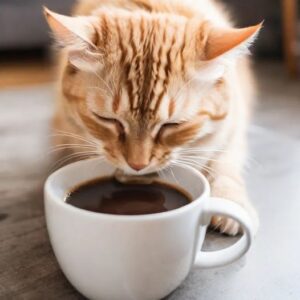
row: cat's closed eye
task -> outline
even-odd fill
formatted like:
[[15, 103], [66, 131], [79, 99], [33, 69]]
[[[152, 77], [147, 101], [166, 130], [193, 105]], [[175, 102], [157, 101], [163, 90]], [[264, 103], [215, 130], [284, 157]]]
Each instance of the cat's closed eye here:
[[162, 124], [162, 125], [159, 130], [156, 136], [156, 140], [159, 141], [163, 134], [164, 133], [169, 129], [175, 129], [181, 125], [183, 123], [177, 122], [173, 122], [171, 123], [166, 123]]
[[182, 123], [177, 122], [173, 122], [171, 123], [165, 123], [162, 125], [160, 130], [171, 128], [175, 128], [177, 127]]
[[118, 130], [119, 134], [125, 135], [125, 130], [124, 126], [120, 121], [115, 118], [111, 118], [105, 117], [93, 112], [93, 115], [99, 120], [105, 123], [115, 125], [117, 130]]

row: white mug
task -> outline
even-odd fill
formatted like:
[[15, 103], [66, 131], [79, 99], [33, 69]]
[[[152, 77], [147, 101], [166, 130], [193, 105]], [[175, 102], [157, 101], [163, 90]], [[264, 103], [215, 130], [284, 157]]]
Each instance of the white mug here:
[[[66, 194], [75, 186], [94, 178], [112, 175], [115, 169], [111, 166], [97, 159], [91, 159], [71, 164], [57, 171], [48, 178], [45, 184], [45, 203], [46, 221], [51, 243], [57, 259], [65, 275], [75, 288], [89, 299], [114, 300], [157, 300], [163, 298], [179, 286], [186, 277], [193, 266], [204, 268], [220, 266], [231, 262], [242, 256], [250, 247], [253, 236], [253, 225], [246, 211], [238, 205], [228, 200], [210, 197], [209, 184], [203, 175], [193, 168], [173, 167], [171, 171], [166, 170], [161, 173], [161, 181], [173, 184], [178, 184], [192, 195], [193, 199], [191, 203], [177, 209], [166, 212], [144, 215], [129, 216], [104, 214], [87, 211], [68, 204], [64, 201]], [[209, 252], [201, 251], [207, 227], [212, 215], [222, 215], [235, 219], [243, 226], [243, 236], [233, 245], [225, 249]]]

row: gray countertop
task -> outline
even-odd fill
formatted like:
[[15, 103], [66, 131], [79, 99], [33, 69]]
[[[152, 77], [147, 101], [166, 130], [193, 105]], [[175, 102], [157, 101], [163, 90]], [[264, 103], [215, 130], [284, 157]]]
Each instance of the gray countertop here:
[[[260, 219], [260, 229], [253, 246], [247, 255], [239, 261], [225, 267], [208, 270], [200, 270], [194, 269], [186, 281], [169, 299], [173, 300], [186, 299], [195, 299], [250, 300], [255, 299], [259, 300], [270, 299], [274, 300], [291, 299], [300, 299], [300, 228], [298, 224], [300, 211], [300, 143], [278, 135], [260, 128], [252, 127], [250, 131], [251, 153], [255, 153], [256, 167], [251, 169], [246, 176], [248, 184], [249, 193], [259, 211]], [[219, 245], [226, 243], [218, 237], [210, 238], [208, 243], [211, 249], [215, 244]]]

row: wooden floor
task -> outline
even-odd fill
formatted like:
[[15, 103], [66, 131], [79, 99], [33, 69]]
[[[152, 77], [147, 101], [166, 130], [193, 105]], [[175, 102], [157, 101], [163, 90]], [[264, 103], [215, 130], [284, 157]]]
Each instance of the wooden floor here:
[[[36, 300], [43, 299], [84, 299], [72, 287], [67, 281], [58, 267], [51, 248], [45, 225], [43, 206], [43, 183], [50, 169], [47, 140], [49, 138], [48, 131], [49, 122], [52, 112], [52, 92], [46, 84], [52, 82], [55, 78], [55, 67], [49, 60], [27, 58], [20, 60], [0, 61], [0, 138], [1, 142], [0, 151], [0, 269], [0, 299], [7, 300], [11, 299], [15, 300], [20, 299]], [[36, 94], [31, 92], [31, 86], [38, 86], [42, 84], [41, 90]], [[19, 91], [24, 88], [24, 93]]]
[[19, 61], [15, 61], [9, 60], [5, 62], [1, 61], [0, 64], [0, 89], [3, 88], [18, 86], [22, 86], [40, 84], [53, 81], [55, 77], [55, 67], [53, 63], [49, 60], [43, 59], [39, 59], [27, 58]]
[[[7, 88], [0, 90], [0, 137], [1, 142], [0, 149], [0, 299], [7, 300], [26, 299], [30, 300], [83, 299], [72, 287], [67, 281], [60, 270], [52, 251], [46, 229], [44, 216], [43, 199], [43, 184], [53, 165], [49, 155], [49, 123], [53, 109], [54, 92], [50, 85], [44, 84], [40, 86], [19, 88]], [[23, 84], [26, 78], [20, 76], [18, 82]], [[35, 84], [39, 81], [37, 76]]]

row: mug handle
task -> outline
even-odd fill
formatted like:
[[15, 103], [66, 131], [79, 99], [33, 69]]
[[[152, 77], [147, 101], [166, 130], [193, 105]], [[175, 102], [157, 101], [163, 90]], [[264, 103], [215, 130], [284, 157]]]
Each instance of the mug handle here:
[[200, 250], [196, 255], [194, 264], [198, 267], [206, 268], [222, 266], [230, 263], [236, 260], [240, 257], [247, 252], [252, 242], [254, 235], [254, 227], [249, 215], [242, 207], [232, 201], [221, 198], [211, 197], [209, 200], [207, 205], [204, 209], [204, 220], [207, 225], [210, 221], [211, 217], [214, 215], [218, 215], [225, 216], [231, 218], [240, 223], [243, 229], [243, 234], [241, 238], [234, 244], [224, 249], [219, 250], [215, 251], [205, 252]]

